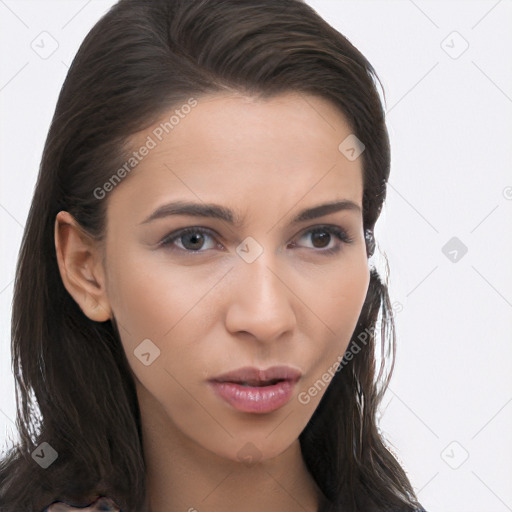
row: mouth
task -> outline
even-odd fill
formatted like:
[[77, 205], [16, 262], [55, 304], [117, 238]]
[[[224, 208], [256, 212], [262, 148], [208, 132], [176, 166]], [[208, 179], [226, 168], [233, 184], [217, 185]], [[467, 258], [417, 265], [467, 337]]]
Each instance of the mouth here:
[[236, 410], [248, 413], [269, 413], [282, 407], [290, 400], [296, 383], [302, 374], [293, 368], [286, 366], [275, 366], [265, 370], [249, 367], [245, 367], [222, 375], [209, 380], [209, 383], [215, 394]]
[[301, 377], [301, 372], [289, 366], [274, 366], [264, 370], [252, 367], [245, 367], [220, 375], [209, 380], [219, 382], [229, 382], [248, 387], [260, 387], [271, 386], [283, 381], [295, 382]]
[[271, 379], [273, 380], [261, 382], [257, 380], [245, 381], [240, 382], [232, 381], [231, 382], [240, 384], [241, 386], [248, 387], [262, 387], [271, 386], [280, 382], [282, 382], [286, 380], [287, 379]]

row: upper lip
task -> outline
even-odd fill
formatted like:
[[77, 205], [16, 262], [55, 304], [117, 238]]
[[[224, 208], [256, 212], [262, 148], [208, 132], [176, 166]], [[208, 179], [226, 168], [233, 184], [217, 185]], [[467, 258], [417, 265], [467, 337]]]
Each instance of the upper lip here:
[[289, 366], [273, 366], [266, 369], [260, 369], [253, 367], [244, 367], [231, 371], [210, 379], [211, 381], [220, 382], [229, 382], [240, 383], [245, 382], [251, 384], [261, 384], [276, 380], [284, 380], [297, 381], [301, 376], [301, 372]]

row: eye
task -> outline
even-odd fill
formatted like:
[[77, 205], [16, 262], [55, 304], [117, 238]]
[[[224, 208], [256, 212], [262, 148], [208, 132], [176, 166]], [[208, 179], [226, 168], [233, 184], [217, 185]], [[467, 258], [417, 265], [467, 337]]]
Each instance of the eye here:
[[[221, 244], [215, 241], [215, 236], [210, 230], [200, 227], [188, 227], [172, 233], [168, 235], [161, 241], [159, 245], [174, 250], [180, 250], [189, 253], [197, 253], [206, 252], [208, 249], [223, 248]], [[346, 231], [337, 226], [328, 225], [314, 227], [302, 233], [299, 240], [306, 239], [311, 236], [311, 245], [306, 249], [318, 249], [318, 253], [332, 254], [338, 252], [341, 248], [343, 244], [351, 244], [353, 241], [348, 235]], [[295, 242], [291, 242], [288, 247], [299, 247], [300, 245]]]
[[[302, 234], [299, 240], [305, 239], [309, 236], [312, 245], [305, 248], [320, 249], [318, 252], [330, 254], [338, 252], [343, 244], [351, 244], [353, 241], [348, 235], [346, 231], [337, 226], [329, 225], [318, 226], [308, 230]], [[298, 246], [294, 241], [291, 246]]]
[[[200, 249], [205, 249], [205, 243], [209, 238], [213, 239], [213, 235], [209, 230], [198, 227], [189, 227], [174, 233], [172, 233], [163, 239], [160, 243], [161, 246], [168, 247], [174, 249], [173, 245], [177, 245], [179, 249], [189, 252], [205, 252]], [[207, 243], [206, 245], [206, 249], [214, 248], [219, 245], [221, 245], [210, 241], [209, 248]]]

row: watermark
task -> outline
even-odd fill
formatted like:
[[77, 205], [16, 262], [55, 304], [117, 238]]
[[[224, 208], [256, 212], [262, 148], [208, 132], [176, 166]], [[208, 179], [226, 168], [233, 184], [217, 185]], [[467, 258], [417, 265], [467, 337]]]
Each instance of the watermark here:
[[[317, 396], [319, 392], [323, 390], [329, 384], [336, 373], [346, 366], [349, 362], [353, 360], [354, 356], [361, 352], [363, 346], [367, 345], [369, 340], [375, 338], [375, 333], [381, 330], [382, 326], [382, 319], [376, 321], [375, 325], [371, 327], [366, 327], [363, 331], [358, 334], [356, 339], [353, 343], [349, 343], [349, 347], [344, 354], [338, 356], [336, 360], [320, 378], [306, 391], [299, 393], [298, 400], [302, 405], [306, 405], [310, 402], [312, 397]], [[404, 310], [402, 302], [396, 301], [392, 303], [392, 309], [393, 313], [399, 313]]]
[[441, 459], [451, 468], [455, 470], [457, 469], [465, 463], [469, 457], [469, 453], [459, 442], [454, 440], [447, 446], [443, 449], [440, 455]]
[[263, 252], [263, 248], [254, 238], [249, 236], [242, 241], [236, 249], [237, 254], [245, 261], [248, 263], [254, 262]]
[[262, 452], [251, 442], [247, 442], [237, 453], [237, 459], [247, 465], [251, 465], [260, 461], [262, 457]]
[[366, 345], [373, 335], [376, 329], [376, 325], [372, 327], [366, 329], [362, 332], [358, 334], [357, 339], [354, 343], [350, 344], [349, 349], [343, 354], [338, 356], [336, 360], [318, 380], [306, 391], [304, 391], [298, 394], [298, 401], [303, 405], [307, 405], [311, 400], [311, 398], [317, 396], [331, 381], [335, 374], [348, 364], [363, 348], [357, 343], [358, 340], [361, 344]]
[[48, 468], [58, 457], [57, 451], [47, 442], [43, 442], [33, 451], [31, 455], [34, 460], [44, 469]]
[[151, 152], [164, 138], [168, 134], [180, 123], [180, 120], [185, 118], [198, 103], [196, 99], [191, 98], [172, 114], [168, 120], [161, 122], [157, 127], [152, 130], [152, 134], [147, 136], [146, 141], [139, 147], [137, 151], [133, 151], [131, 156], [118, 169], [102, 186], [94, 189], [93, 194], [96, 199], [101, 200], [110, 192]]
[[350, 134], [339, 144], [338, 149], [349, 161], [354, 161], [365, 151], [365, 146], [361, 140], [354, 134]]
[[502, 192], [503, 196], [506, 200], [512, 200], [512, 186], [508, 186], [504, 188]]
[[459, 58], [469, 47], [469, 43], [460, 33], [456, 31], [452, 31], [440, 44], [441, 47], [449, 57], [455, 60]]
[[134, 354], [145, 366], [149, 366], [159, 357], [161, 352], [157, 345], [153, 343], [151, 339], [145, 338], [134, 350]]
[[457, 263], [465, 256], [468, 251], [468, 248], [458, 237], [454, 236], [441, 248], [442, 253], [453, 263]]
[[394, 301], [392, 305], [392, 309], [394, 313], [398, 313], [402, 312], [404, 308], [402, 303], [398, 301]]
[[46, 31], [42, 31], [31, 43], [30, 46], [35, 53], [42, 59], [45, 60], [55, 53], [59, 47], [59, 43], [51, 34]]

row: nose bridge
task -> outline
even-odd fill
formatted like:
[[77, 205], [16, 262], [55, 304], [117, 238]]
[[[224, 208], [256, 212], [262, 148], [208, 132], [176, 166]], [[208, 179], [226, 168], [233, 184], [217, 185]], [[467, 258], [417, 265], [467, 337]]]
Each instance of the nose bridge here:
[[229, 298], [229, 307], [227, 319], [228, 327], [231, 331], [245, 331], [250, 333], [260, 340], [273, 339], [293, 328], [295, 321], [295, 315], [291, 301], [293, 296], [288, 288], [284, 283], [286, 279], [280, 275], [280, 268], [275, 253], [269, 250], [265, 250], [250, 263], [242, 258], [237, 264], [235, 288]]
[[275, 305], [287, 297], [286, 288], [279, 275], [279, 271], [276, 267], [276, 258], [268, 251], [251, 263], [244, 263], [242, 272], [244, 276], [243, 280], [247, 283], [248, 289], [248, 297], [253, 297], [258, 300], [250, 301], [262, 305], [266, 303], [270, 305]]

